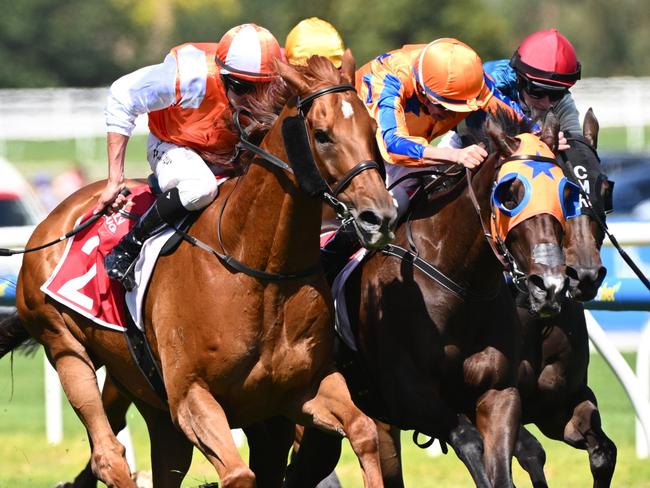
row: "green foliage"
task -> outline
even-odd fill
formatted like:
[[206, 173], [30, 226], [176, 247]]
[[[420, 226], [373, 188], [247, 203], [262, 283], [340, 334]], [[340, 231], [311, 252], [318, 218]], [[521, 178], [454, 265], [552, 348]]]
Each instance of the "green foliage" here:
[[301, 19], [315, 15], [328, 20], [339, 29], [347, 45], [352, 48], [360, 65], [379, 54], [408, 43], [425, 43], [439, 37], [457, 37], [475, 48], [484, 60], [510, 56], [520, 41], [528, 34], [538, 29], [557, 27], [574, 43], [584, 68], [583, 76], [646, 75], [650, 73], [650, 59], [646, 54], [650, 38], [650, 13], [645, 0], [579, 0], [572, 2], [555, 0], [533, 3], [520, 0], [464, 0], [452, 2], [440, 0], [324, 0], [315, 3], [298, 0], [116, 0], [22, 0], [18, 1], [0, 0], [3, 14], [0, 19], [0, 87], [93, 86], [108, 85], [119, 76], [139, 67], [160, 62], [172, 46], [189, 41], [217, 41], [228, 28], [243, 22], [255, 22], [268, 28], [283, 42], [289, 30]]

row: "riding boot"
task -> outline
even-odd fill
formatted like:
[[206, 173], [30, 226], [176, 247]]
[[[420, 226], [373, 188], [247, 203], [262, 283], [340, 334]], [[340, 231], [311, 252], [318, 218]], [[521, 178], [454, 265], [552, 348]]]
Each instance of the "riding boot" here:
[[120, 281], [126, 290], [130, 291], [135, 285], [133, 269], [136, 260], [145, 241], [165, 228], [168, 224], [174, 224], [177, 220], [188, 212], [181, 203], [177, 187], [173, 188], [158, 196], [151, 207], [145, 212], [139, 220], [104, 259], [105, 268], [109, 277]]
[[350, 257], [360, 249], [361, 245], [357, 237], [355, 230], [351, 227], [340, 227], [334, 235], [321, 250], [321, 262], [328, 282], [330, 286], [333, 284], [334, 280], [348, 262]]

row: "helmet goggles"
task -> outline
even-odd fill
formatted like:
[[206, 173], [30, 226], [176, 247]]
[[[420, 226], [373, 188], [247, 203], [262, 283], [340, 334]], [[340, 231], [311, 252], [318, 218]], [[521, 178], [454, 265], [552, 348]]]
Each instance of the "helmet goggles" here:
[[522, 76], [518, 76], [520, 86], [532, 99], [540, 99], [548, 97], [551, 102], [556, 102], [563, 98], [568, 93], [568, 89], [563, 86], [553, 85], [539, 82]]

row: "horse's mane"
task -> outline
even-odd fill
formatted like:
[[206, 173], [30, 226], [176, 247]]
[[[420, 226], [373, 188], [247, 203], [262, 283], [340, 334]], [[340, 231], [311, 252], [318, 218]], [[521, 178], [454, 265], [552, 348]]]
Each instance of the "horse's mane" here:
[[[279, 76], [268, 84], [260, 86], [257, 91], [244, 99], [243, 104], [250, 112], [257, 123], [254, 133], [259, 137], [265, 135], [273, 124], [291, 96], [296, 94], [293, 89]], [[323, 86], [329, 86], [341, 83], [340, 73], [327, 58], [320, 56], [312, 56], [307, 61], [307, 66], [292, 66], [302, 77], [312, 92]]]
[[464, 147], [474, 144], [478, 144], [483, 143], [487, 149], [488, 153], [496, 152], [496, 148], [487, 133], [486, 127], [488, 118], [497, 124], [504, 132], [507, 136], [515, 136], [527, 132], [531, 132], [534, 126], [534, 122], [526, 118], [518, 118], [511, 112], [499, 107], [495, 113], [489, 113], [482, 123], [478, 126], [472, 125], [466, 125], [459, 130], [463, 143]]
[[[279, 75], [270, 82], [257, 85], [255, 91], [242, 97], [240, 106], [249, 112], [253, 123], [250, 128], [249, 140], [255, 144], [259, 144], [275, 122], [280, 113], [291, 97], [298, 94]], [[315, 91], [322, 87], [335, 85], [341, 83], [341, 74], [326, 57], [319, 56], [312, 56], [307, 61], [306, 66], [291, 66], [301, 75], [311, 92]], [[232, 154], [226, 155], [211, 155], [210, 163], [229, 166], [234, 166], [238, 173], [243, 171], [254, 155], [245, 152], [234, 164], [232, 160]], [[232, 121], [229, 126], [233, 133], [238, 133]], [[207, 160], [206, 155], [202, 155]]]

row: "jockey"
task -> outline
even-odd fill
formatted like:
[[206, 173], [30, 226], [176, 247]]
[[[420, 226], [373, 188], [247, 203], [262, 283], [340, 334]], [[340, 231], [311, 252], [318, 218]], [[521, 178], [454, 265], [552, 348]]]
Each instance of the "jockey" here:
[[94, 209], [95, 214], [110, 205], [114, 211], [124, 206], [125, 198], [120, 192], [124, 186], [124, 160], [126, 148], [137, 116], [148, 113], [150, 133], [147, 144], [147, 158], [162, 191], [152, 206], [105, 259], [107, 273], [112, 278], [120, 280], [127, 289], [133, 286], [129, 272], [145, 240], [169, 224], [173, 224], [188, 212], [204, 208], [215, 198], [218, 190], [214, 174], [219, 171], [217, 167], [209, 167], [205, 160], [232, 155], [238, 138], [231, 125], [233, 107], [258, 84], [270, 82], [274, 77], [275, 59], [281, 59], [281, 49], [275, 37], [267, 30], [254, 24], [243, 24], [229, 30], [218, 43], [186, 43], [172, 49], [161, 64], [145, 67], [120, 78], [111, 86], [105, 111], [106, 120], [109, 169], [108, 181]]
[[335, 28], [328, 22], [316, 17], [312, 17], [301, 21], [289, 32], [285, 42], [285, 54], [288, 62], [293, 65], [299, 65], [304, 66], [309, 58], [314, 55], [319, 55], [328, 58], [338, 70], [342, 64], [342, 58], [345, 51], [344, 44], [341, 37]]
[[[356, 84], [360, 95], [378, 125], [377, 138], [381, 154], [387, 162], [387, 181], [388, 185], [406, 173], [418, 167], [436, 164], [439, 160], [455, 162], [471, 169], [479, 165], [487, 155], [485, 149], [477, 145], [466, 147], [437, 147], [428, 143], [447, 132], [473, 112], [497, 111], [498, 106], [520, 118], [523, 114], [520, 108], [502, 95], [496, 96], [494, 83], [483, 71], [481, 60], [477, 53], [468, 46], [456, 39], [442, 38], [425, 45], [408, 45], [378, 57], [357, 71]], [[409, 198], [397, 187], [395, 197], [400, 208], [408, 203], [403, 200]]]
[[[454, 162], [471, 169], [479, 165], [487, 156], [486, 149], [475, 144], [464, 148], [454, 147], [436, 147], [429, 142], [446, 133], [474, 111], [496, 111], [499, 107], [521, 118], [524, 112], [504, 96], [496, 96], [494, 83], [483, 71], [481, 59], [469, 46], [454, 38], [442, 38], [425, 45], [406, 45], [401, 48], [379, 56], [358, 70], [356, 74], [356, 88], [378, 126], [377, 140], [380, 151], [386, 163], [387, 182], [389, 186], [406, 173], [425, 166], [438, 164], [440, 160]], [[326, 270], [330, 281], [333, 275], [358, 247], [353, 233], [340, 230], [324, 249]], [[409, 203], [409, 193], [415, 182], [407, 180], [391, 190], [400, 214], [404, 213]]]
[[580, 133], [581, 129], [578, 111], [569, 89], [581, 78], [581, 68], [572, 43], [555, 29], [550, 29], [533, 33], [524, 39], [509, 61], [507, 59], [485, 62], [484, 67], [485, 72], [492, 77], [498, 89], [512, 100], [519, 102], [526, 115], [541, 121], [549, 110], [559, 119], [561, 131], [565, 132]]

